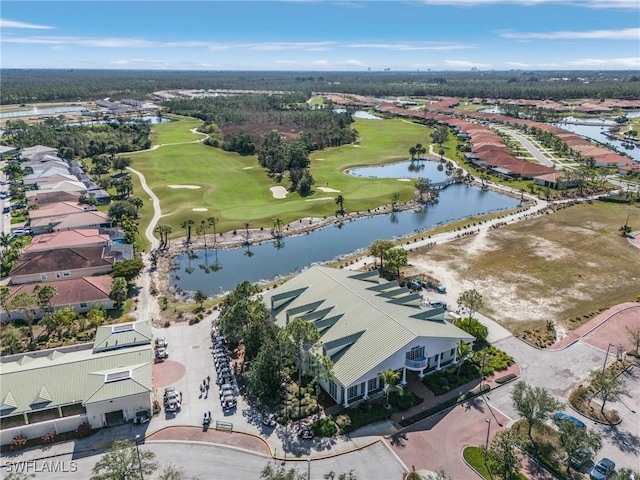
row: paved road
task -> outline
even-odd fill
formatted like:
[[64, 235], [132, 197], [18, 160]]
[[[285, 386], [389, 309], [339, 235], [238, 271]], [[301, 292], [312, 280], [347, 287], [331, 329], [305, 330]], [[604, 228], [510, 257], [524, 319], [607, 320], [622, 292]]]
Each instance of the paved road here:
[[498, 130], [514, 138], [521, 143], [524, 148], [540, 163], [547, 166], [552, 167], [554, 166], [554, 162], [543, 155], [538, 148], [534, 146], [532, 142], [527, 138], [521, 134], [510, 129], [504, 128], [499, 128]]
[[[196, 476], [202, 480], [211, 479], [240, 480], [259, 479], [259, 473], [268, 463], [275, 464], [271, 458], [242, 450], [218, 445], [198, 443], [164, 442], [149, 442], [139, 447], [154, 453], [159, 466], [158, 473], [170, 465], [182, 469], [187, 476]], [[314, 460], [309, 463], [305, 460], [294, 462], [288, 461], [285, 465], [286, 469], [294, 468], [305, 474], [310, 470], [312, 480], [321, 480], [325, 474], [331, 471], [338, 473], [347, 472], [353, 469], [358, 478], [372, 480], [400, 479], [405, 470], [397, 458], [381, 441], [380, 442], [369, 448], [350, 455], [321, 460]], [[91, 475], [91, 470], [99, 458], [97, 455], [91, 456], [68, 454], [54, 459], [37, 460], [30, 465], [36, 479], [57, 480], [66, 480], [70, 478], [89, 479]], [[27, 457], [3, 458], [1, 471], [7, 472], [14, 464], [10, 462], [28, 461]], [[72, 468], [77, 470], [73, 474], [68, 471], [51, 472], [43, 471], [47, 465], [52, 466], [55, 462], [68, 470]]]

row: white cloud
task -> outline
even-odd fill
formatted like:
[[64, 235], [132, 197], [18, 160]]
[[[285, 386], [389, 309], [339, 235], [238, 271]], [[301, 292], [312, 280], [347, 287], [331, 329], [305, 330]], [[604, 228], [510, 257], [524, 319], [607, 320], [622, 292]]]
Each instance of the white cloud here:
[[335, 44], [332, 42], [263, 42], [265, 43], [243, 44], [236, 44], [235, 48], [245, 48], [250, 50], [265, 51], [296, 50], [304, 50], [313, 51], [324, 50]]
[[22, 29], [54, 29], [55, 27], [43, 25], [32, 24], [18, 21], [14, 21], [6, 19], [0, 19], [0, 29], [7, 29], [11, 28]]
[[565, 5], [582, 8], [603, 9], [629, 9], [636, 10], [640, 9], [640, 3], [636, 0], [422, 0], [421, 3], [427, 5], [442, 5], [447, 6], [470, 7], [500, 4], [509, 5], [534, 6], [556, 4], [561, 5]]
[[597, 59], [588, 58], [575, 60], [567, 62], [567, 64], [573, 67], [588, 68], [599, 68], [614, 69], [618, 68], [623, 69], [640, 69], [640, 57], [629, 57], [625, 58]]
[[10, 37], [2, 39], [3, 43], [35, 44], [46, 45], [58, 45], [75, 46], [95, 48], [143, 48], [160, 46], [155, 42], [139, 39], [130, 38], [100, 37], [93, 38], [87, 37], [65, 37], [43, 36], [35, 36], [33, 37]]
[[509, 61], [504, 64], [506, 65], [513, 68], [530, 68], [531, 66], [530, 64], [526, 64], [521, 62]]
[[298, 63], [297, 61], [289, 60], [277, 60], [276, 62], [277, 64], [290, 65], [294, 65]]
[[341, 64], [346, 65], [353, 66], [364, 67], [365, 65], [364, 63], [358, 60], [352, 59], [351, 59], [341, 62]]
[[327, 67], [329, 64], [328, 60], [315, 60], [311, 62], [312, 65], [320, 67]]
[[491, 64], [487, 64], [475, 62], [466, 61], [462, 60], [445, 60], [444, 64], [448, 67], [455, 68], [491, 68]]
[[600, 30], [578, 31], [560, 31], [543, 33], [539, 32], [527, 33], [507, 32], [501, 32], [500, 35], [505, 38], [520, 39], [570, 40], [640, 40], [640, 28], [627, 28], [618, 30]]
[[431, 50], [451, 50], [475, 48], [475, 47], [468, 45], [456, 43], [442, 43], [432, 42], [430, 43], [353, 43], [349, 43], [344, 45], [345, 48], [362, 48], [386, 50], [408, 51]]

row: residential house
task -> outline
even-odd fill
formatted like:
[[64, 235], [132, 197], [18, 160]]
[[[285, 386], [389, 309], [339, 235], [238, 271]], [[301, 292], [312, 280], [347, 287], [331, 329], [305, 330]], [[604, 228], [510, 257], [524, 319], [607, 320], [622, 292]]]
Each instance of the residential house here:
[[[109, 297], [113, 279], [108, 275], [101, 275], [50, 282], [44, 282], [14, 285], [10, 286], [11, 290], [8, 301], [12, 300], [17, 294], [24, 293], [32, 294], [37, 285], [52, 285], [58, 292], [51, 302], [51, 308], [56, 309], [69, 307], [79, 313], [84, 313], [90, 311], [94, 305], [101, 305], [107, 310], [114, 308], [114, 303]], [[24, 313], [14, 310], [7, 312], [0, 308], [0, 322], [22, 319]], [[39, 307], [35, 306], [31, 313], [36, 320], [44, 317], [44, 313]]]
[[75, 181], [77, 180], [75, 176], [60, 168], [55, 168], [51, 167], [45, 170], [37, 171], [37, 173], [29, 174], [23, 177], [23, 185], [37, 189], [39, 184], [44, 183], [49, 183], [67, 181]]
[[43, 234], [34, 236], [31, 242], [24, 250], [24, 252], [49, 251], [65, 248], [80, 247], [108, 247], [111, 242], [109, 236], [105, 234], [100, 234], [97, 229], [73, 229], [71, 230]]
[[36, 219], [30, 222], [29, 226], [34, 234], [60, 231], [84, 228], [107, 228], [111, 227], [111, 222], [108, 214], [103, 212], [95, 211], [87, 211], [78, 213]]
[[49, 251], [37, 251], [25, 252], [10, 270], [11, 284], [19, 284], [63, 280], [111, 273], [114, 262], [114, 257], [106, 256], [106, 248], [101, 246], [95, 247], [80, 247], [62, 248]]
[[0, 435], [1, 445], [7, 445], [16, 435], [24, 435], [28, 438], [38, 438], [52, 431], [58, 434], [76, 430], [79, 425], [86, 422], [93, 428], [101, 428], [133, 421], [138, 412], [144, 411], [150, 414], [152, 409], [152, 372], [153, 360], [151, 328], [148, 321], [101, 326], [96, 332], [95, 343], [85, 344], [0, 357], [0, 417], [2, 424]]
[[25, 148], [21, 150], [20, 154], [23, 159], [34, 160], [39, 161], [43, 156], [48, 155], [57, 156], [58, 150], [54, 148], [41, 145], [36, 145], [36, 146]]
[[80, 192], [54, 191], [49, 191], [35, 190], [37, 191], [27, 192], [27, 205], [39, 205], [41, 206], [47, 203], [54, 203], [64, 201], [69, 201], [76, 202], [81, 194]]
[[96, 211], [96, 207], [91, 205], [75, 202], [64, 201], [62, 202], [50, 203], [42, 205], [37, 209], [29, 210], [29, 218], [31, 221], [44, 218], [52, 218], [77, 213], [92, 211]]
[[20, 149], [17, 147], [4, 145], [0, 145], [0, 158], [2, 158], [18, 153]]
[[403, 385], [406, 381], [408, 372], [422, 376], [458, 361], [456, 352], [459, 341], [471, 344], [475, 338], [446, 320], [444, 307], [432, 308], [423, 302], [419, 293], [414, 293], [392, 281], [381, 279], [377, 271], [361, 273], [323, 267], [313, 267], [263, 295], [263, 300], [276, 324], [284, 328], [291, 320], [300, 319], [311, 323], [318, 328], [321, 338], [316, 352], [330, 357], [334, 364], [331, 381], [320, 381], [322, 386], [337, 403], [347, 406], [382, 389], [380, 375], [389, 369], [400, 372]]
[[533, 183], [539, 185], [556, 189], [562, 189], [576, 187], [578, 183], [576, 179], [571, 179], [561, 172], [554, 171], [554, 172], [549, 173], [537, 176], [533, 178]]

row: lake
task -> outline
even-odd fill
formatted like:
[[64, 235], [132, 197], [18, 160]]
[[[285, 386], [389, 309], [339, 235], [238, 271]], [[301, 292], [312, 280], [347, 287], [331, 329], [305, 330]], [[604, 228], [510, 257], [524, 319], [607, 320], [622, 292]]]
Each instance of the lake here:
[[440, 192], [439, 202], [435, 205], [422, 208], [418, 211], [412, 210], [346, 221], [340, 226], [330, 226], [302, 235], [283, 238], [278, 246], [272, 241], [240, 248], [219, 250], [212, 249], [195, 251], [197, 258], [190, 259], [186, 253], [175, 257], [175, 269], [169, 273], [169, 284], [185, 291], [201, 290], [208, 295], [216, 295], [232, 289], [241, 281], [260, 282], [299, 272], [311, 265], [326, 262], [366, 248], [377, 239], [393, 239], [425, 230], [438, 225], [473, 216], [518, 207], [519, 200], [489, 191], [483, 191], [479, 188], [459, 184], [450, 186]]
[[11, 112], [0, 113], [0, 118], [13, 118], [37, 115], [44, 115], [65, 113], [74, 112], [80, 112], [88, 109], [86, 107], [76, 106], [69, 106], [67, 107], [58, 107], [40, 108], [34, 107], [28, 110], [24, 110]]
[[414, 160], [374, 166], [357, 167], [347, 170], [346, 173], [353, 176], [375, 178], [396, 178], [400, 179], [419, 178], [428, 178], [433, 182], [441, 182], [449, 178], [444, 168], [439, 172], [438, 165], [444, 165], [439, 162], [424, 160]]

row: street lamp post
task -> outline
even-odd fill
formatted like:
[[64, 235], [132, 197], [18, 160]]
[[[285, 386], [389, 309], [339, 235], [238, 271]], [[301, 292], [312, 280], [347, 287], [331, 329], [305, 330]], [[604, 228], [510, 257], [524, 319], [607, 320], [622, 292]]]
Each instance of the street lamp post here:
[[487, 432], [485, 446], [485, 450], [488, 450], [489, 442], [490, 430], [491, 422], [491, 418], [488, 418], [484, 421], [488, 424], [487, 428]]
[[613, 346], [615, 346], [615, 344], [609, 343], [606, 353], [602, 370], [603, 373], [606, 367], [606, 364], [610, 348]]
[[141, 436], [142, 435], [137, 434], [135, 437], [136, 450], [139, 468], [140, 478], [142, 480], [144, 480], [142, 466], [139, 450], [139, 444]]
[[310, 457], [307, 457], [307, 480], [309, 480], [311, 479], [310, 475], [311, 475], [310, 467], [311, 463]]
[[282, 465], [286, 464], [287, 452], [287, 447], [288, 425], [288, 418], [287, 397], [286, 382], [283, 382], [281, 386], [282, 386], [285, 392], [284, 396], [285, 418], [285, 426], [283, 446], [284, 455], [284, 459]]

